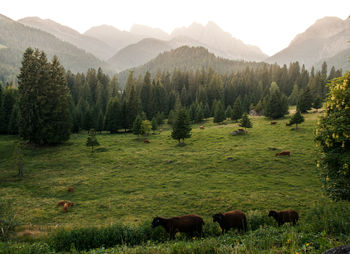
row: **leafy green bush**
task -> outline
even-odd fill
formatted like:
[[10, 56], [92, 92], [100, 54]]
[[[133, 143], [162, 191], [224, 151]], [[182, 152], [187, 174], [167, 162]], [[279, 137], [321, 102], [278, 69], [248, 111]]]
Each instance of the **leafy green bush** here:
[[318, 232], [326, 232], [327, 234], [338, 235], [342, 234], [349, 235], [350, 233], [350, 210], [344, 206], [343, 202], [339, 202], [331, 204], [320, 204], [316, 205], [305, 215], [306, 227], [305, 231]]

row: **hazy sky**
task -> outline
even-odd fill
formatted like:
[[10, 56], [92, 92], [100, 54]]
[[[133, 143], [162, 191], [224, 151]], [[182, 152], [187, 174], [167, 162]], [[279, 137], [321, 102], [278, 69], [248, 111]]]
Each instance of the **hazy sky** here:
[[176, 27], [187, 26], [194, 22], [206, 25], [208, 21], [212, 21], [219, 25], [223, 30], [230, 33], [236, 38], [241, 39], [244, 43], [255, 45], [261, 48], [266, 54], [271, 55], [286, 47], [295, 35], [304, 31], [317, 20], [325, 16], [335, 16], [345, 19], [350, 15], [350, 0], [238, 0], [176, 0], [172, 1], [164, 0], [60, 0], [2, 0], [0, 6], [0, 13], [15, 20], [30, 16], [37, 16], [44, 19], [49, 18], [61, 24], [69, 26], [82, 33], [91, 27], [103, 24], [111, 25], [122, 30], [129, 30], [133, 24], [141, 24], [160, 28], [169, 33]]

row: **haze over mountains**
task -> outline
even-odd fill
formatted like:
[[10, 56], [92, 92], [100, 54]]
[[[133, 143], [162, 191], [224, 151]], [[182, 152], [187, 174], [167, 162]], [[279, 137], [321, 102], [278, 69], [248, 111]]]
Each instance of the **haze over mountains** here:
[[332, 61], [337, 68], [349, 69], [348, 59], [349, 55], [348, 53], [350, 48], [349, 37], [350, 39], [350, 19], [343, 20], [336, 17], [326, 17], [318, 20], [304, 32], [296, 36], [291, 42], [289, 46], [266, 60], [268, 62], [272, 63], [276, 62], [279, 64], [288, 64], [293, 61], [298, 61], [304, 64], [309, 68], [313, 65], [318, 66], [325, 60]]
[[36, 47], [47, 52], [49, 58], [55, 53], [63, 65], [74, 72], [85, 71], [89, 68], [103, 67], [107, 72], [114, 73], [144, 65], [162, 53], [184, 46], [205, 48], [216, 56], [232, 60], [259, 61], [264, 61], [268, 63], [288, 64], [295, 61], [305, 64], [308, 69], [312, 66], [320, 67], [324, 60], [329, 61], [329, 66], [333, 65], [337, 68], [349, 69], [348, 57], [350, 52], [350, 45], [348, 41], [350, 37], [350, 19], [344, 20], [334, 17], [326, 17], [318, 20], [305, 31], [295, 37], [287, 48], [270, 57], [265, 54], [256, 46], [248, 45], [224, 31], [212, 21], [204, 26], [200, 24], [194, 23], [187, 27], [176, 28], [170, 35], [158, 28], [153, 28], [142, 25], [135, 25], [128, 31], [122, 31], [112, 26], [104, 25], [92, 27], [83, 34], [49, 19], [44, 20], [37, 17], [30, 17], [15, 21], [0, 15], [0, 64], [3, 72], [14, 73], [19, 68], [22, 55], [27, 46]]

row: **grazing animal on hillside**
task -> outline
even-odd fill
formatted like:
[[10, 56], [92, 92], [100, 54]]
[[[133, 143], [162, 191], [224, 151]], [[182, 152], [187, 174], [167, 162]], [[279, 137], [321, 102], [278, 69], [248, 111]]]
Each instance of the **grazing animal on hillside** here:
[[67, 203], [68, 207], [73, 207], [75, 204], [73, 202], [69, 201]]
[[290, 123], [286, 123], [286, 126], [292, 126], [292, 124]]
[[223, 214], [222, 213], [218, 213], [212, 216], [213, 218], [213, 222], [218, 222], [222, 230], [223, 234], [232, 228], [237, 228], [239, 232], [240, 230], [246, 231], [247, 227], [247, 222], [245, 213], [239, 210], [232, 210], [234, 211], [230, 211]]
[[58, 206], [62, 206], [67, 202], [65, 200], [62, 200], [57, 203], [57, 208]]
[[73, 192], [74, 190], [74, 188], [73, 187], [69, 187], [68, 190], [68, 192]]
[[295, 226], [297, 222], [299, 218], [299, 217], [298, 213], [294, 210], [290, 209], [291, 210], [287, 210], [279, 211], [271, 210], [268, 215], [270, 217], [272, 217], [277, 221], [278, 225], [279, 226], [280, 226], [287, 222], [292, 222]]
[[276, 153], [275, 156], [278, 157], [276, 156], [286, 155], [290, 156], [290, 151], [281, 151], [283, 152]]
[[144, 139], [144, 143], [149, 143], [151, 142], [147, 139]]
[[176, 233], [179, 232], [189, 233], [192, 237], [195, 231], [196, 232], [202, 235], [202, 227], [204, 223], [203, 219], [200, 216], [193, 214], [190, 215], [181, 216], [173, 217], [168, 219], [160, 217], [155, 217], [153, 220], [152, 224], [152, 228], [154, 228], [158, 226], [162, 226], [166, 231], [166, 232], [170, 234], [170, 239], [174, 239]]
[[272, 121], [271, 120], [270, 125], [274, 125], [278, 123], [274, 121]]
[[200, 129], [204, 130], [206, 128], [204, 126], [200, 126]]
[[68, 211], [68, 204], [66, 202], [63, 207], [63, 211], [66, 212]]

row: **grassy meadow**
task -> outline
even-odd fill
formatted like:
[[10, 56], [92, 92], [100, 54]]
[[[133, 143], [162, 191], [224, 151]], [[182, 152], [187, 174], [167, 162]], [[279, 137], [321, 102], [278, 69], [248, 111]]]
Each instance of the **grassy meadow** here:
[[[162, 126], [162, 131], [149, 136], [150, 144], [143, 143], [143, 139], [129, 133], [111, 134], [104, 133], [96, 135], [101, 146], [96, 147], [94, 154], [86, 145], [87, 133], [73, 134], [68, 142], [58, 147], [27, 147], [24, 152], [24, 179], [16, 177], [13, 155], [14, 145], [18, 138], [13, 136], [0, 136], [0, 195], [2, 202], [6, 203], [14, 214], [18, 223], [16, 241], [24, 230], [31, 231], [30, 235], [39, 239], [64, 228], [68, 230], [89, 227], [111, 226], [116, 224], [136, 226], [149, 223], [156, 216], [168, 217], [194, 213], [203, 217], [208, 227], [216, 227], [215, 231], [220, 232], [219, 228], [211, 222], [211, 217], [214, 213], [238, 209], [248, 212], [248, 223], [250, 218], [260, 217], [269, 224], [270, 229], [264, 233], [265, 228], [258, 225], [253, 226], [258, 230], [238, 236], [234, 233], [223, 236], [188, 242], [183, 240], [158, 244], [152, 242], [140, 247], [119, 247], [107, 253], [187, 253], [171, 251], [182, 248], [173, 246], [182, 243], [194, 248], [215, 242], [217, 251], [207, 253], [240, 253], [232, 247], [257, 238], [254, 234], [262, 236], [272, 234], [281, 238], [284, 243], [290, 239], [298, 238], [298, 227], [303, 227], [302, 232], [312, 232], [317, 235], [323, 233], [307, 228], [307, 223], [330, 225], [327, 221], [310, 221], [318, 208], [333, 206], [350, 208], [348, 203], [335, 204], [323, 194], [316, 165], [317, 153], [313, 140], [313, 132], [319, 113], [304, 114], [305, 122], [299, 126], [298, 131], [284, 125], [289, 119], [277, 120], [277, 125], [271, 125], [265, 117], [251, 117], [253, 128], [248, 130], [248, 135], [233, 136], [229, 133], [239, 128], [238, 124], [227, 121], [221, 125], [214, 124], [210, 119], [204, 123], [205, 129], [200, 131], [199, 125], [193, 125], [192, 138], [185, 140], [185, 146], [180, 146], [171, 137], [171, 131], [167, 125]], [[266, 218], [270, 209], [286, 209], [291, 208], [299, 211], [300, 219], [297, 227], [284, 226], [279, 230], [272, 219]], [[330, 240], [326, 243], [331, 246], [349, 239], [345, 234], [341, 239], [325, 231], [323, 237]], [[75, 205], [66, 214], [61, 207], [56, 207], [57, 202], [64, 199], [73, 201]], [[247, 242], [244, 253], [260, 253], [261, 249], [251, 242]], [[285, 244], [273, 244], [264, 251], [282, 253]], [[275, 157], [275, 153], [284, 150], [292, 151], [290, 157]], [[287, 248], [288, 253], [294, 253], [302, 247], [296, 243], [295, 248]], [[70, 193], [66, 191], [70, 186], [74, 187], [74, 192]], [[104, 253], [97, 250], [90, 253]]]

